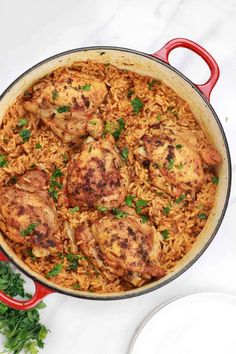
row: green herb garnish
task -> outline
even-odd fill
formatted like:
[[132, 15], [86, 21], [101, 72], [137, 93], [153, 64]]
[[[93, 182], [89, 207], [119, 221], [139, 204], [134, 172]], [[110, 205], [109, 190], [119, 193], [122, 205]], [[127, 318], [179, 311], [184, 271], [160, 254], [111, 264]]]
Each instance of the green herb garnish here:
[[126, 161], [128, 159], [129, 151], [128, 147], [124, 147], [126, 148], [123, 148], [121, 152], [121, 156], [122, 160]]
[[147, 206], [148, 204], [148, 202], [144, 200], [141, 199], [141, 200], [136, 201], [136, 211], [138, 214], [141, 213], [143, 207]]
[[4, 155], [0, 154], [0, 167], [5, 167], [8, 163], [6, 155]]
[[71, 264], [67, 267], [67, 270], [72, 271], [76, 271], [78, 268], [78, 260], [80, 256], [78, 256], [74, 254], [67, 254], [66, 257], [67, 261]]
[[125, 199], [125, 202], [127, 206], [131, 207], [133, 203], [133, 200], [135, 197], [131, 195], [127, 195]]
[[23, 141], [24, 142], [28, 141], [31, 136], [31, 131], [27, 129], [22, 129], [19, 134], [20, 138], [21, 137]]
[[57, 181], [56, 179], [59, 177], [63, 176], [63, 174], [62, 172], [58, 167], [53, 173], [50, 179], [50, 188], [48, 190], [49, 193], [52, 198], [56, 201], [58, 200], [58, 190], [56, 188], [60, 189], [62, 188], [62, 184]]
[[75, 283], [74, 285], [73, 283], [73, 288], [77, 290], [81, 288], [80, 284], [79, 283]]
[[63, 154], [62, 157], [64, 164], [66, 164], [68, 162], [69, 158], [66, 154]]
[[78, 212], [80, 209], [80, 207], [79, 206], [75, 206], [75, 207], [69, 209], [69, 212], [73, 214], [74, 213]]
[[57, 112], [60, 113], [69, 112], [70, 110], [70, 106], [61, 106], [57, 108]]
[[184, 166], [183, 163], [178, 164], [180, 165], [176, 165], [176, 166], [179, 170], [183, 169]]
[[141, 223], [144, 224], [148, 222], [148, 220], [149, 220], [147, 215], [141, 214], [140, 213]]
[[128, 214], [128, 213], [124, 211], [117, 208], [113, 208], [112, 210], [113, 214], [117, 217], [116, 218], [120, 219], [127, 216]]
[[174, 159], [170, 159], [169, 163], [167, 167], [167, 168], [169, 171], [173, 169], [174, 163]]
[[28, 236], [32, 234], [37, 226], [38, 226], [38, 223], [31, 223], [27, 228], [20, 231], [20, 235], [26, 237], [24, 236]]
[[177, 144], [176, 147], [176, 149], [181, 149], [183, 147], [182, 144]]
[[217, 185], [219, 182], [219, 177], [215, 176], [213, 176], [212, 179], [212, 183]]
[[168, 239], [169, 235], [169, 230], [167, 229], [165, 229], [161, 231], [160, 232], [165, 240]]
[[46, 274], [47, 279], [48, 278], [56, 276], [61, 272], [63, 266], [61, 265], [63, 264], [56, 264], [51, 271]]
[[152, 90], [152, 89], [155, 84], [159, 84], [161, 83], [157, 80], [153, 79], [152, 81], [147, 84], [148, 85], [148, 89], [151, 90]]
[[179, 197], [174, 201], [178, 204], [186, 198], [186, 195], [185, 194], [181, 194], [180, 197]]
[[91, 84], [86, 84], [82, 86], [81, 85], [81, 90], [85, 91], [89, 91], [91, 87]]
[[204, 213], [200, 213], [199, 215], [198, 213], [198, 217], [203, 220], [206, 219], [207, 219], [207, 215]]
[[137, 97], [135, 98], [132, 100], [131, 99], [131, 104], [133, 108], [133, 111], [137, 114], [141, 111], [144, 105], [142, 101]]
[[163, 214], [167, 216], [169, 213], [171, 208], [168, 206], [167, 207], [163, 207], [162, 210]]
[[28, 124], [28, 120], [24, 118], [22, 118], [18, 121], [18, 125], [17, 123], [18, 127], [20, 127], [27, 126]]
[[54, 89], [51, 93], [52, 97], [52, 100], [56, 100], [59, 95], [59, 93], [55, 90]]
[[[44, 325], [40, 324], [40, 318], [38, 310], [45, 307], [45, 303], [41, 302], [34, 309], [23, 311], [12, 309], [0, 302], [0, 332], [5, 336], [4, 349], [4, 353], [18, 354], [22, 352], [33, 354], [38, 353], [38, 348], [43, 348], [45, 339], [48, 331]], [[0, 262], [0, 290], [4, 292], [11, 297], [20, 296], [24, 298], [30, 297], [25, 292], [23, 285], [24, 281], [19, 273], [15, 273], [6, 262]]]
[[97, 125], [97, 121], [93, 120], [92, 120], [88, 122], [90, 125], [95, 125], [93, 126]]
[[103, 213], [108, 211], [108, 208], [104, 206], [99, 205], [95, 208], [97, 208], [97, 210]]
[[36, 149], [41, 149], [42, 147], [43, 146], [39, 143], [36, 143], [35, 146]]
[[15, 176], [13, 176], [9, 179], [8, 184], [9, 184], [13, 185], [17, 183], [17, 177]]
[[134, 91], [130, 89], [128, 89], [127, 96], [128, 98], [132, 98], [131, 97], [134, 93]]
[[125, 123], [123, 119], [124, 118], [120, 118], [117, 120], [118, 124], [118, 128], [112, 133], [113, 137], [117, 140], [119, 139], [121, 134], [125, 127]]
[[159, 122], [160, 121], [162, 117], [161, 114], [158, 114], [156, 117], [157, 121]]
[[52, 179], [53, 179], [63, 176], [63, 175], [62, 171], [58, 168], [56, 169], [55, 170], [52, 175], [51, 178]]

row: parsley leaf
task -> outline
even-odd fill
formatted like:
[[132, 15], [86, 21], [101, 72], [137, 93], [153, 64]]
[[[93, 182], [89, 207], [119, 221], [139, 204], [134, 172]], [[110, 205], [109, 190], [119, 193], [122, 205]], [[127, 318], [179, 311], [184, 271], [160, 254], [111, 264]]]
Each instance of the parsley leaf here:
[[199, 215], [198, 213], [198, 217], [203, 220], [206, 219], [207, 219], [207, 215], [204, 213], [200, 213]]
[[133, 111], [137, 114], [141, 111], [144, 105], [142, 101], [137, 97], [135, 98], [132, 100], [131, 99], [131, 104], [133, 108]]
[[91, 87], [91, 84], [86, 84], [82, 86], [81, 85], [81, 90], [85, 91], [89, 91]]
[[107, 212], [108, 210], [108, 208], [104, 206], [99, 205], [96, 207], [98, 211], [103, 212]]
[[219, 182], [219, 177], [215, 176], [213, 176], [212, 179], [212, 183], [217, 185]]
[[63, 175], [62, 171], [58, 168], [56, 169], [55, 170], [52, 175], [51, 178], [51, 179], [55, 179], [55, 178], [63, 176]]
[[37, 226], [38, 226], [38, 223], [31, 223], [27, 228], [20, 231], [20, 235], [26, 237], [24, 236], [28, 236], [32, 234]]
[[61, 106], [57, 108], [57, 112], [60, 113], [69, 112], [70, 110], [70, 106]]
[[119, 139], [121, 134], [125, 127], [125, 123], [123, 119], [124, 118], [120, 118], [117, 120], [118, 124], [118, 128], [112, 133], [113, 137], [117, 140]]
[[159, 232], [162, 234], [162, 235], [164, 239], [164, 240], [168, 239], [169, 235], [169, 230], [167, 229], [165, 229]]
[[158, 122], [160, 121], [162, 117], [161, 114], [157, 114], [156, 118]]
[[116, 218], [120, 219], [128, 215], [128, 213], [124, 211], [117, 208], [113, 208], [112, 211], [115, 216], [116, 216]]
[[8, 163], [6, 155], [4, 155], [0, 154], [0, 167], [5, 167]]
[[177, 144], [176, 147], [176, 149], [181, 149], [183, 146], [181, 144]]
[[147, 84], [148, 85], [148, 89], [151, 90], [152, 90], [153, 86], [156, 84], [160, 84], [160, 81], [159, 81], [155, 79], [152, 80], [152, 81]]
[[28, 124], [28, 120], [24, 118], [22, 118], [18, 121], [18, 125], [17, 123], [18, 127], [20, 127], [27, 126]]
[[134, 196], [130, 195], [127, 195], [125, 199], [125, 202], [127, 206], [131, 207], [133, 203]]
[[147, 215], [141, 214], [140, 215], [140, 216], [142, 224], [144, 224], [148, 222], [148, 220], [149, 220]]
[[186, 198], [186, 195], [184, 194], [182, 194], [174, 201], [178, 204]]
[[35, 146], [36, 149], [41, 149], [42, 147], [40, 143], [36, 143]]
[[148, 204], [148, 202], [144, 200], [140, 199], [141, 200], [136, 201], [136, 211], [138, 214], [141, 213], [143, 207], [147, 206]]
[[46, 275], [47, 278], [53, 277], [58, 275], [61, 271], [62, 269], [62, 264], [56, 264], [51, 271], [49, 271]]
[[128, 147], [126, 147], [122, 149], [121, 154], [121, 159], [125, 161], [128, 159], [129, 151]]
[[75, 206], [75, 207], [69, 209], [69, 212], [73, 214], [74, 213], [78, 212], [80, 209], [80, 207], [79, 206]]
[[58, 190], [57, 192], [56, 188], [60, 189], [62, 188], [62, 184], [57, 181], [56, 182], [56, 178], [63, 176], [63, 175], [62, 171], [58, 168], [56, 168], [52, 175], [50, 179], [50, 188], [48, 190], [49, 193], [52, 198], [56, 201], [58, 200]]
[[167, 207], [163, 207], [162, 210], [163, 214], [167, 216], [169, 213], [171, 208], [168, 206]]
[[19, 136], [22, 138], [23, 142], [24, 142], [28, 141], [31, 136], [31, 131], [27, 129], [23, 129], [19, 132]]
[[174, 159], [170, 159], [169, 163], [167, 167], [167, 168], [169, 171], [173, 169], [174, 163]]

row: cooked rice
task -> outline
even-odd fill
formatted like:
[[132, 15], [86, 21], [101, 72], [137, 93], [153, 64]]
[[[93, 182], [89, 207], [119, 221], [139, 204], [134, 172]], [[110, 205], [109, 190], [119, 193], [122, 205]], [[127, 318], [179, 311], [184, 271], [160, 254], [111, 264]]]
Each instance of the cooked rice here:
[[[78, 71], [102, 78], [110, 89], [108, 97], [99, 109], [104, 122], [116, 122], [118, 118], [123, 117], [126, 127], [117, 143], [118, 147], [129, 146], [129, 155], [128, 168], [130, 176], [130, 182], [128, 194], [134, 195], [149, 202], [144, 212], [149, 215], [149, 219], [159, 231], [167, 229], [170, 237], [162, 240], [161, 266], [168, 271], [176, 265], [179, 261], [191, 248], [207, 220], [198, 218], [199, 213], [209, 214], [213, 206], [216, 187], [212, 182], [214, 171], [208, 167], [204, 169], [204, 182], [194, 201], [190, 197], [188, 201], [176, 204], [173, 198], [154, 187], [150, 183], [147, 169], [135, 157], [133, 152], [142, 136], [153, 132], [152, 124], [157, 123], [156, 116], [160, 113], [162, 118], [159, 131], [167, 134], [172, 130], [181, 132], [190, 130], [196, 134], [201, 147], [209, 146], [209, 142], [191, 112], [187, 103], [178, 97], [171, 89], [160, 81], [149, 89], [148, 85], [153, 79], [127, 70], [121, 70], [113, 66], [94, 62], [80, 62], [73, 65]], [[78, 147], [64, 143], [50, 130], [43, 123], [37, 128], [34, 116], [22, 108], [22, 96], [20, 96], [13, 106], [9, 108], [3, 119], [3, 126], [0, 132], [0, 147], [8, 156], [8, 165], [0, 169], [0, 186], [4, 186], [11, 177], [19, 175], [35, 167], [45, 171], [50, 175], [56, 168], [60, 168], [64, 174], [63, 181], [65, 185], [66, 173], [66, 160], [77, 151]], [[49, 279], [53, 282], [66, 287], [99, 293], [114, 292], [130, 289], [132, 286], [110, 272], [103, 273], [90, 264], [86, 258], [79, 259], [79, 268], [75, 271], [66, 270], [70, 262], [60, 254], [55, 254], [42, 258], [36, 259], [30, 255], [28, 249], [25, 245], [17, 244], [7, 238], [5, 239], [19, 257], [32, 269], [42, 275], [46, 275], [57, 264], [63, 264], [62, 271], [56, 276]], [[69, 222], [70, 228], [75, 228], [80, 223], [88, 220], [92, 222], [101, 216], [98, 211], [91, 210], [79, 212], [72, 214], [63, 203], [62, 191], [60, 191], [58, 202], [56, 206], [59, 218], [61, 234], [63, 238], [63, 253], [70, 253], [72, 246], [67, 234]], [[22, 143], [17, 126], [18, 120], [23, 117], [29, 120], [28, 128], [32, 134], [28, 142]], [[137, 116], [134, 112], [126, 93], [131, 89], [144, 104], [144, 108]], [[172, 205], [168, 215], [164, 215], [158, 205], [165, 206]], [[39, 149], [34, 148], [36, 143], [40, 143], [43, 148]]]

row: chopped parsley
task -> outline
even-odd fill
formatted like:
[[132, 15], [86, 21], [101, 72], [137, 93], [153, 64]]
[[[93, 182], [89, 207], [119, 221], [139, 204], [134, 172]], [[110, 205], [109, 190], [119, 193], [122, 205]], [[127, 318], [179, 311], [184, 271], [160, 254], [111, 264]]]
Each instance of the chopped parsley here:
[[47, 278], [53, 277], [58, 275], [61, 271], [62, 269], [62, 264], [56, 264], [51, 271], [49, 271], [46, 275]]
[[125, 202], [127, 206], [131, 207], [133, 203], [134, 196], [130, 195], [127, 195], [125, 199]]
[[164, 240], [168, 239], [169, 235], [169, 230], [167, 229], [165, 229], [159, 232], [162, 234], [162, 235], [164, 239]]
[[128, 213], [124, 211], [117, 208], [113, 208], [112, 210], [113, 214], [117, 217], [116, 218], [120, 219], [127, 216], [128, 214]]
[[128, 147], [124, 147], [126, 148], [123, 148], [121, 152], [121, 156], [122, 160], [126, 161], [128, 159], [129, 151]]
[[69, 212], [73, 214], [74, 213], [78, 212], [80, 209], [80, 207], [79, 206], [75, 206], [75, 207], [69, 209]]
[[182, 144], [177, 144], [176, 147], [176, 149], [181, 149], [183, 147]]
[[174, 159], [170, 159], [169, 163], [167, 167], [167, 168], [169, 171], [173, 169], [174, 163]]
[[63, 174], [61, 170], [57, 168], [53, 173], [50, 179], [50, 188], [48, 190], [49, 193], [52, 198], [56, 201], [58, 200], [58, 190], [56, 188], [60, 189], [62, 188], [62, 184], [57, 181], [56, 179], [59, 177], [63, 176]]
[[39, 143], [36, 143], [35, 146], [36, 149], [41, 149], [42, 147], [43, 146]]
[[219, 182], [219, 177], [215, 176], [213, 176], [212, 179], [212, 183], [217, 185]]
[[32, 234], [37, 226], [38, 226], [38, 223], [31, 223], [27, 228], [20, 231], [20, 235], [26, 237], [24, 236], [28, 236]]
[[161, 114], [157, 114], [156, 118], [158, 122], [160, 121], [162, 117]]
[[152, 90], [153, 86], [156, 84], [160, 84], [160, 81], [159, 81], [155, 79], [152, 80], [152, 81], [147, 84], [148, 85], [148, 89], [151, 90]]
[[186, 198], [186, 195], [185, 194], [181, 194], [180, 197], [179, 197], [174, 201], [178, 204]]
[[91, 87], [91, 84], [86, 84], [80, 87], [81, 89], [81, 90], [85, 91], [89, 91]]
[[6, 155], [4, 155], [0, 154], [0, 167], [5, 167], [8, 163]]
[[136, 201], [136, 211], [138, 214], [141, 213], [143, 207], [147, 206], [148, 204], [148, 202], [144, 200], [140, 199], [141, 200]]
[[64, 154], [63, 153], [62, 158], [65, 165], [67, 163], [69, 159], [68, 155]]
[[51, 93], [52, 97], [52, 100], [56, 100], [59, 95], [59, 93], [55, 90], [54, 89]]
[[119, 139], [121, 134], [125, 127], [125, 123], [122, 117], [117, 120], [118, 124], [118, 128], [112, 133], [113, 137], [117, 140]]
[[95, 125], [93, 126], [97, 125], [97, 121], [93, 120], [92, 120], [88, 122], [90, 125]]
[[149, 220], [147, 215], [141, 214], [140, 213], [141, 223], [144, 224], [148, 222], [148, 220]]
[[27, 126], [28, 124], [28, 120], [24, 118], [21, 118], [18, 122], [17, 124], [19, 128], [20, 127]]
[[133, 108], [133, 111], [137, 114], [141, 111], [144, 105], [142, 101], [137, 97], [135, 98], [132, 100], [131, 99], [131, 104]]
[[162, 210], [163, 214], [167, 216], [169, 213], [171, 208], [168, 206], [167, 207], [163, 207]]
[[61, 106], [57, 108], [57, 112], [60, 113], [69, 112], [70, 110], [70, 106]]
[[103, 212], [107, 212], [108, 210], [108, 208], [104, 206], [99, 205], [96, 207], [98, 211]]
[[67, 261], [70, 263], [68, 267], [67, 268], [68, 271], [76, 271], [78, 268], [78, 264], [79, 266], [78, 260], [82, 258], [81, 257], [80, 255], [71, 254], [67, 254], [66, 257]]
[[181, 170], [181, 168], [182, 170], [184, 166], [183, 163], [178, 164], [180, 165], [176, 165], [177, 168]]
[[207, 219], [207, 215], [204, 213], [200, 213], [199, 215], [198, 213], [198, 217], [203, 220], [206, 219]]
[[78, 282], [74, 284], [73, 283], [73, 288], [77, 290], [81, 288], [80, 284]]
[[31, 136], [31, 131], [27, 129], [23, 129], [19, 132], [19, 136], [22, 138], [23, 142], [27, 142]]

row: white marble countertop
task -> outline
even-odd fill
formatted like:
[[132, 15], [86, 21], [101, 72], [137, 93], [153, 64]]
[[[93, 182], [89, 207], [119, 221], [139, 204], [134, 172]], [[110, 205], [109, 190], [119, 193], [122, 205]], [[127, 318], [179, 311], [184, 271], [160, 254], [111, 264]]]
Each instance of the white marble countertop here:
[[[215, 58], [221, 68], [221, 76], [211, 96], [211, 102], [219, 116], [225, 130], [231, 150], [234, 178], [236, 174], [236, 119], [235, 115], [236, 95], [236, 2], [232, 0], [221, 1], [211, 0], [113, 0], [20, 0], [0, 0], [0, 93], [4, 90], [17, 76], [37, 62], [56, 53], [78, 47], [94, 45], [112, 45], [132, 48], [148, 53], [154, 52], [171, 38], [184, 37], [194, 40], [207, 49]], [[124, 354], [133, 333], [140, 322], [147, 314], [164, 301], [182, 294], [204, 291], [217, 291], [228, 292], [236, 295], [236, 278], [234, 273], [236, 268], [236, 190], [234, 179], [229, 206], [221, 228], [213, 242], [204, 254], [192, 267], [176, 280], [158, 290], [143, 296], [120, 301], [100, 302], [76, 299], [57, 294], [50, 295], [45, 300], [47, 308], [41, 312], [42, 320], [51, 331], [47, 338], [45, 347], [40, 353], [49, 354], [79, 353], [84, 354]], [[194, 81], [203, 82], [207, 75], [206, 66], [194, 55], [183, 50], [177, 50], [171, 56], [171, 62]]]

